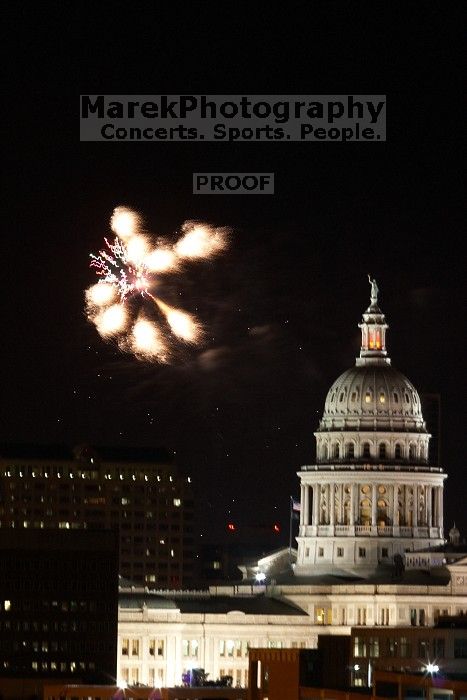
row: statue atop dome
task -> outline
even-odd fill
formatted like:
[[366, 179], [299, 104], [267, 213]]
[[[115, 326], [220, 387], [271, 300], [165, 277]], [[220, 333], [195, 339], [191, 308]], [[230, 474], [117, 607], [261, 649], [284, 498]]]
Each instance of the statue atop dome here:
[[370, 275], [368, 272], [368, 276], [369, 282], [371, 286], [371, 305], [373, 306], [377, 306], [379, 289], [378, 287], [375, 279], [372, 280]]

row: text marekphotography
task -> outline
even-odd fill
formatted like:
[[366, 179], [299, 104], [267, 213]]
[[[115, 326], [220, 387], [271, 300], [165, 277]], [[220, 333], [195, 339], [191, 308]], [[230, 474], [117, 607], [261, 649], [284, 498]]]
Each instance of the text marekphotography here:
[[133, 96], [111, 95], [80, 95], [80, 141], [111, 141], [175, 142], [188, 141], [252, 142], [264, 141], [343, 142], [373, 142], [386, 140], [386, 95], [343, 95], [271, 96], [153, 95]]

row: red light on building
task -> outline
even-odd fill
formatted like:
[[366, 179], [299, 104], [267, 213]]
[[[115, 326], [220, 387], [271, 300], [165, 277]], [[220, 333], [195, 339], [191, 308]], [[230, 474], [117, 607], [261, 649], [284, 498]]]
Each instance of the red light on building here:
[[236, 528], [234, 524], [232, 523], [228, 523], [227, 528], [228, 530], [232, 532], [236, 530]]
[[277, 523], [275, 524], [274, 524], [273, 528], [274, 532], [279, 533], [280, 531], [280, 527]]

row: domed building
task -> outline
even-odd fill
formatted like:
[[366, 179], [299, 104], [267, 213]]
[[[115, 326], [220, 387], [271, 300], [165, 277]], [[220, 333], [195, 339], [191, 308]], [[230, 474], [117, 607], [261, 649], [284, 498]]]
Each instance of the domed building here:
[[323, 415], [316, 433], [316, 464], [302, 467], [299, 475], [301, 486], [301, 508], [295, 576], [305, 576], [327, 574], [365, 576], [375, 572], [378, 568], [394, 564], [394, 555], [443, 544], [443, 485], [446, 475], [439, 467], [429, 466], [429, 436], [423, 416], [419, 395], [410, 380], [392, 366], [386, 347], [387, 322], [378, 304], [378, 288], [375, 280], [371, 280], [371, 300], [359, 325], [362, 334], [361, 349], [354, 367], [341, 374], [332, 385], [326, 398]]

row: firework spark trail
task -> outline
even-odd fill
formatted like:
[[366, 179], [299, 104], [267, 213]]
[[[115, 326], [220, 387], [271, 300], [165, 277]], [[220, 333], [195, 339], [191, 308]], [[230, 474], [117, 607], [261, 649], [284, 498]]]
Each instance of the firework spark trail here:
[[[204, 338], [202, 324], [193, 315], [169, 305], [151, 291], [161, 279], [157, 275], [176, 274], [184, 265], [201, 260], [206, 260], [218, 255], [226, 249], [228, 244], [228, 231], [224, 228], [217, 228], [195, 222], [185, 222], [181, 229], [182, 235], [174, 245], [160, 239], [155, 246], [143, 229], [141, 215], [125, 207], [117, 207], [112, 214], [110, 225], [116, 236], [114, 241], [104, 238], [105, 246], [98, 255], [90, 254], [90, 265], [100, 280], [85, 291], [88, 317], [104, 340], [115, 339], [121, 350], [132, 353], [140, 359], [168, 362], [170, 358], [170, 336], [188, 344], [197, 344]], [[152, 301], [153, 309], [157, 309], [163, 322], [157, 323], [151, 319], [151, 314], [144, 314], [144, 302]], [[137, 315], [128, 301], [136, 297], [140, 298], [142, 307]]]

